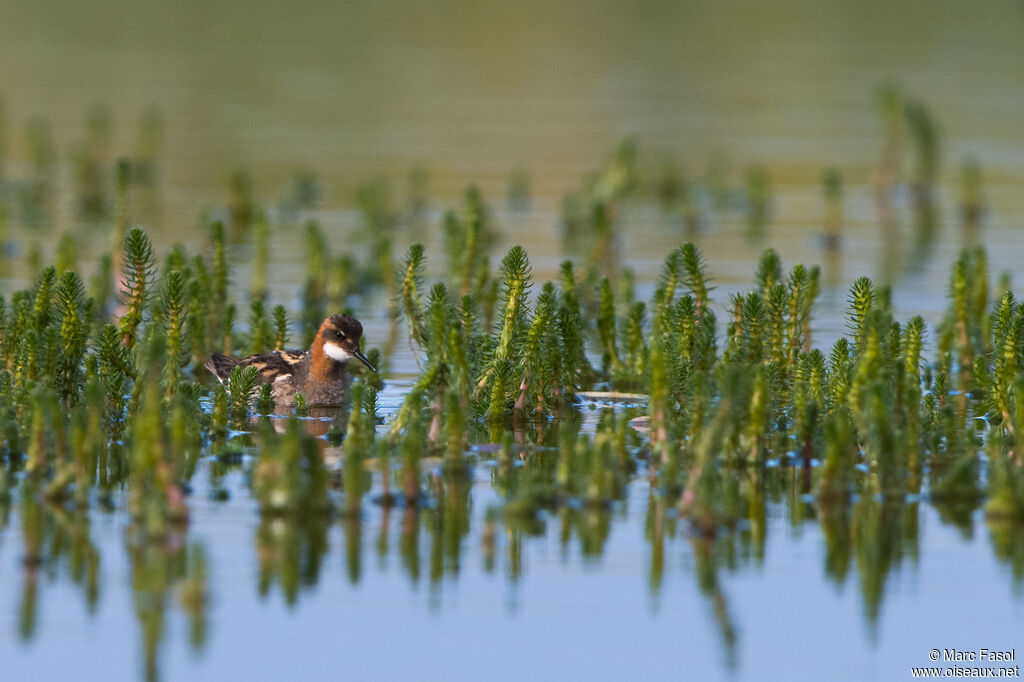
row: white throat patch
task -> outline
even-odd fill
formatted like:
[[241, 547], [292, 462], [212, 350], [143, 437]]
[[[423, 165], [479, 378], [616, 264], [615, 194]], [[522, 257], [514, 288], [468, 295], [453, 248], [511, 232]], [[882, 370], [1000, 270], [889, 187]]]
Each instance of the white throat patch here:
[[330, 342], [326, 342], [323, 347], [325, 354], [332, 359], [338, 362], [343, 362], [353, 357], [355, 357], [338, 345]]

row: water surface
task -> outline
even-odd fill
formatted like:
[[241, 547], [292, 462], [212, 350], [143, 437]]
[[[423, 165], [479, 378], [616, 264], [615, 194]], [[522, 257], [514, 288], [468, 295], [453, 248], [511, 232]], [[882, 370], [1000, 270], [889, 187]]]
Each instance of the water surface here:
[[[500, 233], [494, 261], [514, 242], [528, 248], [539, 281], [554, 277], [565, 252], [558, 231], [561, 196], [604, 162], [621, 138], [634, 138], [648, 179], [668, 157], [705, 184], [719, 163], [728, 186], [739, 189], [746, 167], [763, 164], [772, 179], [771, 217], [761, 238], [750, 239], [742, 208], [707, 209], [695, 235], [646, 194], [626, 207], [620, 222], [619, 264], [634, 270], [640, 297], [648, 297], [665, 254], [688, 237], [698, 243], [716, 280], [720, 319], [729, 294], [751, 288], [757, 255], [772, 245], [787, 263], [821, 263], [824, 287], [814, 321], [816, 343], [825, 347], [844, 330], [845, 290], [859, 274], [890, 285], [898, 319], [920, 314], [933, 326], [945, 305], [949, 268], [963, 244], [984, 243], [993, 275], [1007, 270], [1019, 290], [1024, 220], [1024, 8], [1017, 2], [775, 3], [722, 2], [442, 4], [165, 2], [142, 10], [123, 0], [90, 3], [6, 1], [0, 9], [0, 90], [6, 105], [5, 201], [32, 171], [23, 131], [33, 115], [50, 120], [58, 156], [54, 199], [41, 223], [9, 210], [9, 254], [0, 290], [5, 294], [30, 282], [27, 255], [35, 244], [51, 260], [61, 231], [75, 232], [84, 271], [110, 246], [109, 224], [78, 219], [70, 154], [85, 138], [89, 108], [107, 106], [113, 123], [105, 161], [136, 151], [142, 114], [153, 107], [164, 120], [157, 191], [136, 201], [132, 219], [150, 231], [161, 255], [179, 241], [198, 253], [207, 247], [203, 215], [223, 212], [230, 173], [244, 168], [273, 219], [301, 169], [319, 179], [320, 201], [271, 233], [271, 302], [298, 308], [306, 258], [299, 225], [309, 217], [321, 222], [334, 254], [357, 251], [352, 189], [375, 177], [387, 178], [398, 206], [410, 198], [412, 169], [426, 173], [426, 222], [398, 232], [398, 253], [412, 241], [425, 241], [432, 275], [444, 270], [439, 220], [470, 182], [484, 189]], [[212, 458], [204, 458], [193, 478], [188, 531], [147, 562], [134, 551], [123, 501], [79, 515], [43, 508], [44, 563], [35, 570], [22, 564], [25, 516], [16, 496], [0, 525], [0, 679], [225, 679], [650, 679], [907, 679], [933, 648], [1022, 649], [1024, 538], [1019, 529], [987, 524], [978, 506], [956, 512], [913, 498], [892, 507], [861, 499], [839, 530], [799, 493], [795, 470], [776, 468], [759, 525], [748, 520], [711, 541], [697, 536], [649, 489], [642, 460], [623, 497], [608, 510], [560, 509], [533, 523], [487, 518], [503, 502], [493, 482], [494, 453], [476, 451], [470, 486], [419, 512], [364, 503], [361, 520], [304, 525], [261, 519], [245, 478], [248, 459], [225, 475], [226, 500], [211, 499]], [[882, 124], [875, 93], [882, 82], [895, 82], [928, 105], [941, 129], [942, 170], [937, 188], [937, 222], [923, 241], [910, 197], [897, 191], [895, 223], [880, 227], [871, 175], [881, 153]], [[983, 167], [986, 210], [978, 234], [963, 231], [957, 207], [959, 163], [970, 154]], [[845, 221], [840, 257], [821, 249], [823, 168], [843, 172]], [[209, 605], [197, 621], [180, 606], [176, 568], [201, 547], [207, 554]], [[385, 377], [383, 413], [393, 415], [417, 367], [402, 341]], [[366, 297], [352, 301], [373, 346], [386, 334], [385, 301]], [[242, 243], [229, 250], [238, 301], [246, 303], [252, 250]], [[516, 172], [529, 179], [527, 208], [510, 209], [505, 195]], [[600, 407], [583, 406], [591, 428]], [[857, 533], [880, 538], [858, 546]]]

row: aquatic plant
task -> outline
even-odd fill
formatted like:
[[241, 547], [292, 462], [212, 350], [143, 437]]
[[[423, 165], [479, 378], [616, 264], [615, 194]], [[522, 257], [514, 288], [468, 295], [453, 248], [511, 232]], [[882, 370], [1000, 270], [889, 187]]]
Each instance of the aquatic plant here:
[[278, 305], [273, 308], [274, 328], [274, 350], [284, 350], [288, 342], [288, 332], [289, 320], [286, 308], [282, 305]]
[[459, 213], [449, 212], [444, 219], [445, 242], [449, 271], [454, 273], [453, 288], [460, 296], [471, 295], [474, 301], [481, 301], [484, 289], [488, 285], [489, 265], [488, 253], [495, 240], [495, 232], [481, 194], [477, 188], [471, 187], [465, 191], [462, 208]]
[[212, 250], [211, 263], [209, 269], [209, 279], [204, 284], [210, 299], [205, 309], [207, 314], [206, 324], [207, 334], [206, 349], [219, 350], [224, 353], [231, 353], [230, 335], [233, 326], [234, 306], [228, 301], [229, 267], [227, 261], [227, 252], [224, 222], [216, 221], [210, 225], [210, 239]]
[[884, 138], [881, 155], [875, 179], [878, 193], [886, 202], [892, 186], [903, 181], [902, 148], [906, 122], [904, 116], [904, 93], [896, 83], [884, 83], [878, 90], [878, 104], [884, 127]]
[[[750, 290], [734, 294], [723, 309], [700, 251], [689, 242], [669, 252], [650, 296], [608, 256], [623, 201], [637, 185], [627, 151], [588, 184], [584, 226], [598, 242], [580, 270], [566, 260], [553, 283], [537, 281], [525, 248], [512, 246], [493, 279], [487, 262], [494, 229], [481, 196], [472, 189], [445, 221], [447, 269], [430, 282], [423, 245], [413, 244], [399, 270], [384, 259], [378, 284], [404, 318], [421, 370], [379, 439], [377, 393], [391, 375], [355, 376], [350, 412], [327, 429], [326, 441], [305, 434], [319, 419], [287, 419], [282, 436], [272, 429], [272, 393], [252, 369], [234, 371], [225, 386], [197, 384], [208, 379], [195, 366], [212, 350], [261, 351], [287, 344], [290, 312], [304, 335], [369, 281], [357, 256], [330, 257], [323, 229], [306, 226], [308, 269], [302, 312], [270, 307], [266, 295], [267, 216], [255, 211], [256, 262], [249, 299], [232, 300], [233, 250], [220, 223], [211, 224], [209, 253], [200, 257], [172, 248], [158, 273], [149, 237], [137, 227], [124, 233], [119, 282], [125, 313], [115, 326], [108, 318], [112, 264], [86, 290], [67, 245], [57, 267], [40, 267], [31, 286], [0, 300], [0, 517], [15, 485], [30, 499], [20, 511], [29, 563], [44, 559], [37, 499], [75, 510], [123, 503], [131, 514], [132, 546], [173, 544], [186, 528], [190, 479], [201, 454], [209, 454], [213, 496], [221, 495], [224, 472], [242, 468], [265, 518], [257, 532], [261, 588], [278, 579], [291, 601], [323, 557], [334, 487], [341, 487], [348, 576], [356, 581], [362, 569], [360, 520], [369, 491], [382, 507], [405, 503], [400, 551], [409, 576], [420, 577], [419, 530], [430, 533], [429, 580], [457, 570], [467, 532], [472, 468], [489, 473], [499, 497], [480, 538], [490, 557], [503, 545], [511, 575], [522, 569], [522, 539], [545, 522], [553, 524], [589, 558], [601, 554], [617, 504], [638, 474], [650, 483], [651, 588], [660, 581], [666, 539], [688, 524], [709, 594], [716, 594], [709, 546], [744, 534], [745, 551], [763, 555], [766, 500], [785, 499], [794, 524], [818, 517], [825, 535], [827, 574], [841, 581], [851, 562], [860, 562], [865, 599], [877, 608], [882, 583], [900, 550], [899, 517], [921, 498], [958, 524], [983, 505], [992, 525], [1021, 519], [1021, 431], [1024, 427], [1024, 307], [1006, 290], [991, 307], [988, 265], [982, 251], [965, 250], [951, 272], [948, 311], [932, 337], [922, 317], [896, 322], [889, 289], [862, 277], [849, 290], [848, 332], [828, 349], [813, 348], [812, 317], [821, 286], [818, 268], [785, 263], [769, 248], [759, 259]], [[199, 551], [184, 576], [161, 582], [144, 564], [158, 561], [138, 548], [140, 589], [158, 602], [176, 581], [199, 633], [207, 568]], [[367, 186], [359, 201], [365, 228], [393, 233], [400, 218], [381, 189]], [[837, 174], [824, 178], [827, 212], [840, 210], [841, 184]], [[156, 608], [141, 614], [149, 638], [160, 623]], [[341, 445], [340, 472], [320, 451]], [[296, 415], [313, 413], [298, 396]]]
[[149, 288], [155, 277], [156, 262], [148, 235], [139, 228], [133, 228], [125, 235], [121, 272], [123, 301], [127, 309], [119, 322], [123, 343], [130, 349], [136, 346], [138, 329], [143, 320], [143, 313], [150, 294]]
[[254, 238], [255, 238], [250, 289], [250, 295], [253, 300], [264, 300], [267, 295], [269, 256], [270, 224], [264, 212], [257, 212], [254, 218]]
[[125, 159], [119, 159], [115, 166], [115, 198], [113, 212], [112, 247], [114, 252], [112, 257], [115, 263], [120, 260], [122, 245], [126, 236], [131, 217], [130, 185], [132, 180], [132, 167], [129, 161]]
[[410, 337], [421, 349], [425, 347], [425, 334], [423, 318], [423, 307], [420, 296], [423, 276], [424, 253], [422, 244], [416, 243], [411, 246], [405, 260], [401, 288], [402, 311], [407, 324]]
[[264, 352], [273, 345], [271, 341], [272, 337], [272, 332], [264, 301], [255, 297], [250, 304], [249, 327], [250, 331], [249, 354], [253, 355]]
[[192, 353], [190, 343], [190, 329], [188, 325], [189, 309], [186, 274], [178, 269], [166, 273], [164, 280], [157, 311], [167, 343], [166, 359], [162, 380], [165, 390], [165, 396], [168, 400], [176, 394], [182, 379], [182, 368], [189, 363]]
[[838, 169], [830, 168], [823, 173], [822, 181], [825, 206], [823, 223], [824, 227], [824, 248], [831, 250], [837, 250], [840, 246], [841, 235], [844, 221], [843, 206], [843, 183], [842, 176]]
[[260, 380], [258, 367], [252, 365], [244, 367], [237, 365], [232, 369], [227, 381], [228, 411], [229, 422], [239, 426], [244, 424], [248, 416], [248, 409]]
[[344, 514], [351, 517], [357, 517], [361, 509], [361, 501], [369, 486], [369, 478], [363, 462], [372, 454], [376, 420], [376, 392], [362, 383], [353, 384], [351, 397], [352, 403], [344, 444], [343, 483], [345, 494]]
[[228, 182], [228, 189], [227, 208], [229, 219], [228, 223], [233, 235], [242, 236], [250, 227], [257, 211], [254, 201], [251, 175], [245, 169], [238, 169], [231, 173]]
[[108, 177], [107, 168], [111, 130], [111, 119], [109, 110], [99, 105], [90, 109], [87, 116], [87, 138], [74, 153], [74, 173], [78, 195], [78, 211], [83, 217], [95, 219], [104, 215], [108, 208], [108, 197], [106, 184]]
[[157, 329], [147, 337], [147, 343], [143, 351], [144, 369], [133, 398], [135, 409], [127, 430], [127, 454], [132, 480], [130, 489], [129, 508], [137, 522], [139, 532], [148, 537], [161, 537], [170, 532], [172, 526], [186, 523], [188, 516], [188, 510], [181, 484], [186, 478], [186, 463], [189, 451], [198, 451], [198, 434], [193, 430], [190, 437], [183, 406], [178, 407], [182, 412], [168, 420], [165, 414], [159, 379], [167, 341]]
[[904, 102], [904, 113], [915, 159], [912, 181], [919, 202], [930, 201], [929, 195], [935, 183], [939, 166], [939, 137], [937, 127], [927, 107], [919, 100], [911, 99]]
[[316, 441], [304, 433], [301, 422], [292, 416], [287, 420], [283, 436], [276, 435], [270, 421], [261, 421], [260, 434], [260, 451], [252, 473], [253, 494], [259, 502], [261, 511], [264, 515], [306, 515], [327, 513], [332, 508], [328, 496], [328, 476]]
[[757, 165], [748, 168], [745, 177], [746, 208], [747, 214], [747, 236], [752, 239], [763, 238], [766, 225], [770, 215], [770, 206], [771, 192], [769, 174], [763, 166]]
[[982, 172], [979, 162], [974, 158], [968, 158], [961, 163], [960, 172], [959, 199], [962, 222], [966, 228], [976, 228], [981, 218], [984, 207], [984, 201], [982, 189]]
[[62, 349], [56, 368], [56, 383], [60, 394], [66, 405], [76, 401], [82, 389], [84, 380], [83, 362], [85, 357], [87, 336], [91, 323], [91, 302], [85, 300], [84, 286], [76, 271], [67, 271], [60, 277], [55, 294], [55, 300], [60, 328], [59, 336]]

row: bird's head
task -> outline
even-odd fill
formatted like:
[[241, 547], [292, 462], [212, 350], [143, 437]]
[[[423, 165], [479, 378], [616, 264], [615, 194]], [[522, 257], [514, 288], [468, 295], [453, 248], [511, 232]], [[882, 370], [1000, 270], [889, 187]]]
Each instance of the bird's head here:
[[365, 365], [372, 371], [377, 371], [360, 350], [360, 342], [363, 331], [361, 323], [352, 316], [344, 314], [336, 314], [324, 320], [318, 332], [321, 341], [324, 354], [332, 360], [339, 362], [345, 362], [354, 357]]

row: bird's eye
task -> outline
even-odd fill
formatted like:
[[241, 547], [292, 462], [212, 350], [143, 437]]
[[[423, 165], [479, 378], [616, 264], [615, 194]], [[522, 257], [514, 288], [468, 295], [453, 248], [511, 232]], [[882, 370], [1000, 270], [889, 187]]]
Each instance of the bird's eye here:
[[334, 333], [335, 337], [339, 339], [344, 339], [345, 337], [344, 333], [340, 331], [336, 330]]

